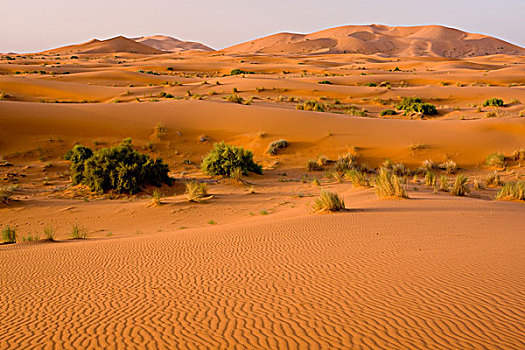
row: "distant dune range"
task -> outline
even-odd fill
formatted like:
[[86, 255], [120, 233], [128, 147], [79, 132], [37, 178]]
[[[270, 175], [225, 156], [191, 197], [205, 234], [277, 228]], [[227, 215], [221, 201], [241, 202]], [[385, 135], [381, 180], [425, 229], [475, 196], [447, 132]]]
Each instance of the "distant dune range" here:
[[[415, 57], [419, 56], [430, 57], [464, 58], [498, 54], [517, 55], [525, 55], [525, 49], [496, 38], [479, 34], [468, 33], [457, 29], [436, 25], [405, 27], [393, 27], [372, 24], [361, 26], [345, 26], [328, 29], [309, 34], [279, 33], [226, 48], [219, 52], [230, 54], [273, 54], [277, 55], [348, 54], [352, 53], [390, 57]], [[50, 54], [91, 54], [127, 52], [147, 55], [195, 50], [204, 51], [216, 51], [206, 45], [196, 42], [184, 41], [163, 35], [155, 35], [129, 39], [121, 36], [105, 40], [94, 39], [85, 43], [57, 48], [43, 52]]]

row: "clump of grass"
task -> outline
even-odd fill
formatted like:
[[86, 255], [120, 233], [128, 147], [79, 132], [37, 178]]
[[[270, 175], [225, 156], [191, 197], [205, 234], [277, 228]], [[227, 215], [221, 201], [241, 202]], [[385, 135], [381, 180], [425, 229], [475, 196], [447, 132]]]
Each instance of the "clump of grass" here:
[[439, 190], [446, 192], [450, 191], [449, 190], [448, 179], [446, 175], [441, 175], [440, 180], [440, 185]]
[[425, 175], [425, 185], [431, 187], [435, 186], [436, 182], [436, 176], [434, 172], [428, 169]]
[[489, 186], [501, 186], [504, 184], [498, 172], [494, 171], [495, 172], [490, 173], [486, 180], [486, 185]]
[[494, 98], [490, 99], [484, 100], [483, 107], [490, 107], [488, 106], [497, 107], [501, 107], [504, 105], [504, 101], [501, 99], [497, 98]]
[[524, 148], [520, 148], [522, 149], [517, 150], [512, 153], [511, 158], [516, 161], [524, 161], [525, 159], [525, 150]]
[[296, 110], [313, 111], [319, 112], [323, 112], [326, 110], [326, 106], [322, 103], [318, 101], [312, 100], [308, 100], [310, 101], [306, 101], [301, 104], [297, 104], [296, 106]]
[[487, 118], [495, 118], [499, 115], [497, 113], [493, 111], [490, 111], [486, 113], [484, 117]]
[[439, 168], [446, 171], [449, 174], [455, 174], [458, 169], [457, 163], [452, 160], [447, 160], [447, 161], [439, 165]]
[[154, 190], [152, 194], [152, 204], [156, 206], [159, 206], [161, 203], [162, 194], [159, 189], [154, 189]]
[[210, 225], [216, 225], [217, 223], [217, 222], [213, 220], [209, 220], [208, 223]]
[[505, 160], [505, 156], [501, 153], [493, 153], [486, 157], [486, 159], [485, 164], [491, 167], [494, 167], [500, 169], [504, 169], [506, 166]]
[[418, 169], [418, 172], [422, 173], [426, 173], [426, 171], [435, 169], [438, 166], [431, 160], [424, 160], [421, 165]]
[[2, 231], [2, 239], [3, 243], [7, 244], [12, 243], [16, 243], [16, 230], [15, 228], [11, 228], [8, 224]]
[[470, 193], [468, 186], [469, 181], [468, 177], [465, 176], [461, 174], [456, 177], [456, 178], [453, 186], [451, 192], [452, 195], [457, 196], [463, 196], [466, 194]]
[[395, 163], [390, 160], [391, 159], [387, 159], [383, 162], [381, 167], [389, 171], [398, 176], [403, 176], [408, 175], [412, 172], [402, 163]]
[[316, 186], [320, 186], [321, 184], [319, 180], [315, 177], [314, 177], [311, 182], [312, 185]]
[[498, 193], [496, 199], [501, 200], [520, 200], [525, 201], [525, 182], [520, 181], [518, 182], [510, 182], [506, 183]]
[[387, 110], [384, 110], [380, 112], [380, 116], [390, 116], [397, 115], [397, 112], [395, 110], [389, 109], [385, 109]]
[[14, 194], [16, 187], [12, 185], [10, 185], [0, 184], [0, 204], [8, 204]]
[[272, 155], [276, 155], [280, 152], [279, 151], [288, 147], [288, 143], [286, 140], [282, 139], [278, 140], [277, 140], [270, 143], [266, 152], [267, 154]]
[[341, 196], [334, 192], [325, 191], [321, 191], [320, 196], [316, 199], [314, 201], [312, 206], [312, 210], [317, 213], [326, 212], [335, 212], [340, 211], [345, 209], [345, 205], [344, 201]]
[[409, 147], [413, 155], [414, 154], [419, 151], [428, 149], [428, 145], [424, 144], [413, 144]]
[[351, 169], [353, 170], [349, 170], [344, 174], [345, 178], [349, 180], [354, 186], [369, 187], [370, 187], [370, 180], [366, 173], [362, 171], [355, 169]]
[[55, 241], [56, 233], [56, 229], [53, 227], [49, 225], [44, 227], [44, 235], [46, 240], [51, 241]]
[[323, 169], [322, 165], [319, 164], [317, 160], [313, 159], [311, 159], [307, 161], [307, 165], [306, 167], [308, 171], [319, 171]]
[[208, 197], [208, 188], [206, 183], [191, 182], [187, 182], [189, 183], [186, 183], [186, 195], [189, 202], [193, 202], [197, 203], [200, 202], [207, 197]]
[[483, 190], [484, 188], [483, 184], [476, 178], [474, 178], [473, 183], [473, 185], [474, 189], [479, 190]]
[[244, 103], [244, 99], [240, 96], [236, 94], [231, 94], [226, 97], [226, 99], [227, 101], [235, 103], [242, 104]]
[[71, 229], [70, 236], [73, 239], [87, 239], [88, 234], [86, 229], [77, 224], [73, 224]]
[[405, 186], [402, 183], [400, 178], [389, 170], [382, 168], [379, 174], [375, 180], [375, 189], [378, 197], [387, 197], [408, 198]]

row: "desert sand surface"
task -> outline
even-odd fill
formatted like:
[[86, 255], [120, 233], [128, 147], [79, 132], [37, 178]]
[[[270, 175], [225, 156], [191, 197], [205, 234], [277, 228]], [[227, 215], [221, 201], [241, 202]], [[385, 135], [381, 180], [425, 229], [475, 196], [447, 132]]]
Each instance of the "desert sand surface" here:
[[[499, 41], [438, 26], [403, 28], [365, 26], [337, 28], [305, 36], [266, 38], [223, 50], [157, 48], [122, 37], [29, 54], [0, 55], [0, 185], [14, 187], [14, 194], [0, 206], [0, 228], [15, 227], [18, 237], [15, 244], [0, 244], [0, 349], [176, 349], [525, 349], [525, 201], [496, 199], [504, 184], [525, 180], [525, 162], [518, 151], [525, 148], [525, 57], [522, 49]], [[162, 158], [169, 167], [173, 185], [147, 186], [139, 194], [95, 193], [84, 185], [72, 185], [70, 163], [63, 156], [78, 143], [96, 150], [116, 146], [129, 137], [135, 149], [154, 158]], [[251, 150], [264, 173], [237, 179], [203, 174], [200, 164], [215, 143], [221, 141]], [[377, 198], [373, 180], [387, 159], [407, 169], [402, 181], [409, 199]], [[428, 163], [457, 165], [457, 169], [433, 168], [438, 180], [452, 186], [458, 175], [468, 176], [468, 194], [454, 197], [450, 190], [429, 186], [419, 168]], [[349, 153], [360, 160], [373, 184], [364, 187], [334, 173], [335, 161]], [[436, 106], [438, 115], [380, 115], [407, 97], [417, 97]], [[328, 214], [312, 213], [312, 203], [324, 191], [336, 192], [345, 200], [346, 210]], [[185, 192], [187, 182], [207, 183], [211, 198], [200, 203], [188, 202]], [[269, 144], [283, 138], [289, 145], [274, 156], [267, 153]], [[502, 168], [485, 163], [488, 156], [497, 152], [505, 156]], [[87, 233], [87, 239], [70, 239], [73, 224]], [[309, 100], [321, 104], [323, 111], [300, 110]], [[351, 53], [358, 39], [371, 45], [364, 51]], [[45, 227], [56, 228], [55, 241], [44, 240]], [[308, 160], [323, 160], [322, 169], [306, 169]], [[371, 52], [389, 43], [396, 42], [395, 51]], [[485, 100], [501, 98], [503, 106], [483, 106]], [[435, 40], [419, 53], [413, 43]], [[160, 203], [153, 202], [157, 190], [161, 194]], [[464, 50], [451, 55], [450, 46]]]

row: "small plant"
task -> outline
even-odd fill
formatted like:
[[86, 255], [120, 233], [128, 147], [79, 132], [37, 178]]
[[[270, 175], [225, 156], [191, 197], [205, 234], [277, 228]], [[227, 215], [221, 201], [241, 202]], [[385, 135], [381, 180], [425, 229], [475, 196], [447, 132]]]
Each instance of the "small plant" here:
[[491, 111], [488, 112], [487, 111], [484, 117], [485, 118], [496, 118], [498, 116], [497, 112]]
[[524, 148], [520, 148], [522, 149], [517, 150], [512, 153], [511, 158], [516, 161], [525, 161], [525, 150]]
[[498, 193], [496, 198], [499, 200], [520, 200], [525, 201], [525, 182], [520, 181], [518, 182], [510, 182], [506, 183]]
[[319, 171], [323, 169], [323, 168], [315, 159], [311, 159], [307, 161], [307, 167], [306, 165], [307, 170], [311, 172], [312, 171]]
[[322, 103], [318, 101], [314, 100], [308, 100], [310, 101], [305, 101], [304, 103], [296, 105], [296, 110], [313, 111], [320, 112], [324, 112], [326, 108], [326, 106]]
[[486, 185], [489, 186], [501, 186], [504, 184], [500, 177], [499, 173], [495, 171], [491, 173], [490, 173], [486, 180]]
[[219, 143], [215, 143], [212, 150], [205, 157], [202, 162], [201, 167], [204, 172], [209, 175], [217, 175], [230, 176], [233, 171], [237, 169], [241, 169], [243, 175], [247, 175], [249, 171], [258, 174], [262, 174], [262, 167], [253, 161], [253, 154], [251, 151], [238, 147], [227, 145], [223, 142]]
[[319, 180], [315, 177], [314, 177], [311, 182], [312, 185], [316, 186], [320, 186], [321, 184]]
[[152, 194], [152, 204], [156, 206], [159, 206], [161, 203], [162, 194], [158, 189], [154, 189], [153, 193]]
[[57, 230], [53, 227], [49, 225], [44, 227], [44, 235], [46, 240], [51, 241], [55, 241], [56, 231]]
[[434, 172], [428, 169], [425, 175], [425, 185], [429, 187], [431, 187], [435, 186], [436, 182], [436, 177]]
[[208, 197], [208, 188], [206, 183], [191, 182], [187, 182], [189, 183], [186, 183], [186, 195], [189, 202], [193, 202], [197, 203], [202, 201], [203, 200]]
[[216, 225], [217, 223], [217, 222], [213, 220], [209, 220], [208, 223], [210, 225]]
[[486, 159], [485, 164], [491, 167], [494, 167], [500, 169], [504, 169], [506, 166], [505, 160], [505, 156], [501, 153], [493, 153], [486, 157]]
[[458, 169], [457, 163], [452, 160], [447, 160], [446, 162], [439, 165], [439, 168], [444, 170], [449, 174], [455, 174]]
[[366, 173], [362, 171], [360, 171], [356, 169], [353, 169], [346, 172], [345, 171], [345, 176], [354, 186], [369, 187], [370, 187], [370, 180]]
[[408, 198], [405, 186], [402, 184], [401, 179], [390, 171], [386, 169], [382, 168], [378, 176], [376, 176], [375, 183], [375, 187], [378, 197], [389, 197]]
[[488, 106], [497, 107], [501, 107], [504, 105], [504, 101], [502, 99], [496, 98], [491, 98], [493, 99], [488, 99], [483, 103], [483, 107], [490, 107]]
[[235, 103], [242, 104], [244, 103], [244, 99], [240, 96], [236, 94], [231, 94], [226, 97], [226, 99], [227, 101]]
[[15, 186], [3, 184], [0, 184], [0, 204], [8, 204], [14, 194], [15, 190]]
[[309, 181], [309, 176], [307, 174], [303, 174], [301, 177], [301, 182], [304, 183], [308, 183]]
[[72, 227], [70, 234], [70, 237], [73, 239], [87, 239], [87, 230], [77, 224], [73, 224]]
[[449, 190], [448, 179], [446, 175], [441, 175], [440, 180], [440, 185], [439, 190], [446, 192], [450, 191]]
[[470, 193], [468, 186], [469, 181], [468, 177], [465, 176], [461, 174], [457, 176], [451, 191], [451, 194], [455, 196], [463, 196], [466, 194]]
[[11, 228], [8, 224], [2, 231], [2, 239], [3, 243], [7, 244], [12, 243], [16, 243], [16, 230], [15, 228]]
[[167, 136], [168, 131], [165, 125], [164, 124], [159, 122], [155, 127], [153, 132], [152, 137], [161, 141], [165, 140], [166, 134]]
[[314, 200], [312, 207], [313, 211], [317, 213], [326, 212], [335, 212], [340, 211], [345, 209], [345, 205], [344, 201], [337, 193], [326, 191], [321, 191], [320, 196]]
[[473, 185], [474, 189], [479, 190], [483, 190], [484, 188], [483, 184], [476, 178], [474, 178], [473, 183]]
[[397, 112], [395, 110], [389, 109], [385, 109], [387, 110], [384, 110], [380, 112], [380, 116], [390, 116], [397, 115]]
[[278, 140], [271, 142], [266, 152], [267, 154], [272, 155], [276, 155], [280, 152], [279, 151], [288, 147], [288, 143], [286, 140], [282, 139], [281, 139], [279, 140]]

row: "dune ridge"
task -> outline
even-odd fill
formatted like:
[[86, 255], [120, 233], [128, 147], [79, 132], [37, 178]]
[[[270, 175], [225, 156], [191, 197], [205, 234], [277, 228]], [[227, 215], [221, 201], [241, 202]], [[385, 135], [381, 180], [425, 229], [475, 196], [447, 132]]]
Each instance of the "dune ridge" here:
[[75, 53], [80, 54], [101, 54], [125, 52], [141, 54], [159, 54], [163, 52], [161, 51], [122, 36], [118, 36], [105, 40], [93, 39], [85, 43], [75, 45], [71, 45], [41, 52], [45, 54], [71, 54]]
[[343, 26], [324, 30], [309, 34], [280, 33], [226, 48], [222, 51], [228, 53], [257, 53], [286, 55], [295, 54], [329, 54], [356, 53], [368, 55], [379, 55], [389, 57], [399, 56], [404, 57], [424, 56], [437, 57], [459, 58], [498, 54], [525, 55], [525, 49], [493, 37], [477, 34], [468, 33], [457, 29], [436, 25], [405, 27], [393, 27], [372, 24], [364, 26]]
[[132, 40], [165, 52], [176, 52], [192, 50], [211, 51], [215, 51], [215, 50], [201, 43], [189, 41], [183, 41], [169, 36], [161, 35], [156, 35], [152, 36], [145, 36], [137, 38], [132, 38]]

